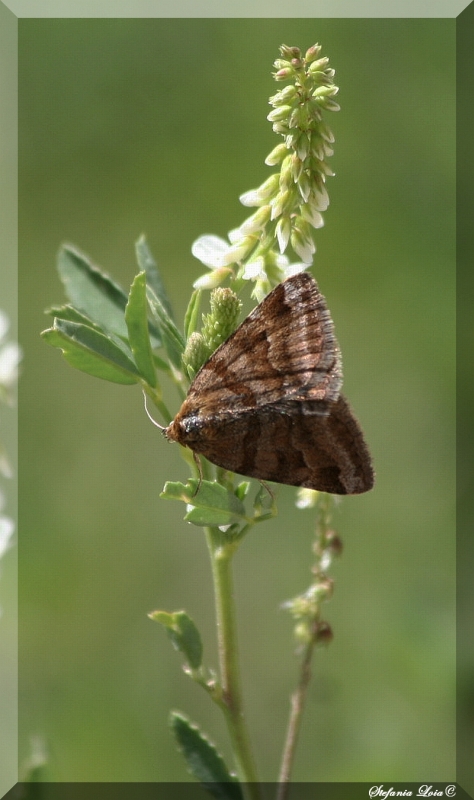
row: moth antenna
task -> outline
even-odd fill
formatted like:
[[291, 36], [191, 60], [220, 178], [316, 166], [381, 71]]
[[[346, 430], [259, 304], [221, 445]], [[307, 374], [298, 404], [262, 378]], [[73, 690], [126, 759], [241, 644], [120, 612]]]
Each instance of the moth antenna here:
[[199, 472], [199, 482], [195, 491], [192, 496], [195, 497], [200, 489], [203, 479], [202, 465], [199, 456], [196, 452], [192, 451], [193, 457]]
[[145, 411], [150, 421], [157, 427], [162, 431], [164, 431], [166, 426], [163, 426], [158, 423], [151, 415], [148, 409], [147, 404], [147, 398], [146, 394], [144, 390], [142, 390], [144, 399], [144, 403]]
[[[193, 457], [199, 472], [199, 482], [195, 491], [192, 496], [195, 497], [201, 487], [203, 479], [202, 465], [198, 454], [192, 451]], [[160, 425], [151, 415], [148, 409], [147, 404], [147, 398], [146, 394], [144, 390], [143, 391], [144, 403], [145, 411], [150, 421], [163, 432], [166, 430], [166, 426]]]

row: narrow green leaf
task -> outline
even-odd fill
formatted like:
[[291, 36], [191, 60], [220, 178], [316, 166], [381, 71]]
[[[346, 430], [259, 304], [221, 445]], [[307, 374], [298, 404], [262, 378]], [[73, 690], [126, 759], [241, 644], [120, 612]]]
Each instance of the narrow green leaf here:
[[147, 615], [153, 620], [158, 622], [165, 627], [175, 649], [183, 653], [189, 665], [193, 669], [197, 669], [201, 666], [202, 660], [202, 642], [200, 634], [194, 622], [185, 611], [180, 611], [170, 614], [166, 612], [156, 611]]
[[193, 290], [185, 315], [184, 324], [184, 333], [186, 341], [187, 341], [192, 333], [196, 332], [198, 325], [198, 319], [202, 294], [202, 290]]
[[179, 749], [183, 755], [189, 772], [196, 778], [211, 795], [219, 800], [243, 800], [242, 789], [235, 776], [230, 773], [221, 755], [205, 735], [184, 715], [179, 712], [172, 712], [170, 716], [170, 725]]
[[[52, 306], [44, 312], [60, 320], [62, 320], [81, 323], [89, 327], [94, 328], [105, 335], [114, 338], [114, 334], [101, 328], [99, 324], [73, 306], [68, 304], [61, 306]], [[148, 329], [150, 336], [150, 342], [153, 347], [161, 346], [161, 339], [155, 326], [151, 326], [148, 322]], [[169, 364], [159, 357], [156, 353], [152, 353], [152, 359], [155, 367], [170, 374], [170, 369]], [[123, 344], [123, 339], [116, 341], [119, 345]]]
[[181, 359], [185, 344], [182, 336], [175, 324], [160, 300], [150, 286], [147, 286], [147, 298], [155, 321], [161, 333], [164, 346], [170, 360], [177, 369], [181, 369]]
[[59, 306], [55, 306], [51, 307], [44, 312], [58, 319], [67, 321], [80, 323], [98, 330], [105, 333], [98, 323], [93, 320], [88, 316], [70, 304]]
[[99, 323], [101, 327], [114, 332], [123, 337], [127, 337], [127, 330], [124, 317], [127, 296], [121, 287], [95, 265], [82, 252], [70, 245], [63, 245], [58, 256], [58, 271], [65, 288], [66, 293], [72, 304], [92, 319]]
[[187, 485], [177, 482], [167, 482], [160, 496], [165, 499], [172, 499], [184, 501], [189, 507], [184, 519], [198, 526], [222, 526], [234, 524], [238, 522], [248, 522], [243, 503], [231, 492], [217, 483], [204, 480], [200, 482], [196, 479], [190, 478]]
[[161, 302], [169, 317], [174, 319], [171, 303], [166, 292], [161, 276], [156, 263], [147, 243], [145, 235], [142, 235], [136, 243], [136, 255], [138, 264], [140, 271], [145, 271], [147, 283]]
[[150, 386], [156, 387], [157, 381], [148, 327], [148, 307], [146, 295], [146, 272], [140, 272], [135, 278], [131, 287], [125, 313], [125, 319], [127, 327], [129, 343], [137, 366], [142, 376]]
[[202, 658], [202, 642], [200, 634], [193, 620], [183, 611], [173, 614], [175, 626], [173, 631], [169, 630], [169, 634], [174, 646], [178, 648], [185, 656], [193, 669], [197, 669], [201, 666]]
[[72, 366], [95, 377], [121, 384], [133, 384], [138, 382], [140, 377], [133, 362], [126, 354], [123, 348], [111, 339], [98, 331], [83, 324], [56, 319], [53, 327], [42, 332], [42, 336], [49, 344], [62, 350], [65, 359]]

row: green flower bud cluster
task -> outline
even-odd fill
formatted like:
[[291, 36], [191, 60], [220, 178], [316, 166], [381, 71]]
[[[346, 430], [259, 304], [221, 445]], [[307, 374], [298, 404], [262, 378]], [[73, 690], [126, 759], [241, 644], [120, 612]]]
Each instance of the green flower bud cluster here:
[[201, 333], [197, 332], [193, 332], [189, 337], [186, 343], [185, 349], [182, 356], [182, 362], [190, 380], [192, 380], [203, 364], [207, 361], [211, 354], [207, 346]]
[[230, 288], [219, 287], [212, 291], [210, 299], [211, 310], [209, 314], [203, 316], [203, 326], [201, 332], [205, 342], [211, 353], [230, 336], [236, 327], [242, 304], [236, 294]]
[[312, 574], [312, 583], [306, 591], [285, 603], [284, 607], [290, 612], [296, 622], [294, 631], [296, 639], [300, 645], [309, 645], [328, 644], [332, 638], [332, 632], [330, 626], [322, 618], [323, 604], [331, 599], [333, 594], [334, 581], [326, 574], [334, 559], [342, 553], [342, 543], [337, 533], [331, 526], [331, 521], [334, 497], [328, 494], [305, 489], [299, 491], [299, 495], [296, 504], [298, 508], [308, 508], [316, 506], [318, 514], [313, 545], [313, 553], [315, 557], [311, 570]]
[[311, 263], [315, 248], [310, 228], [320, 228], [323, 223], [321, 212], [327, 208], [329, 202], [325, 186], [326, 176], [333, 174], [325, 159], [334, 154], [331, 145], [334, 140], [332, 133], [322, 119], [322, 111], [339, 111], [339, 105], [332, 99], [339, 89], [333, 84], [334, 70], [328, 67], [329, 58], [319, 58], [321, 47], [316, 44], [308, 50], [303, 58], [299, 48], [282, 45], [280, 52], [282, 58], [276, 60], [274, 77], [276, 81], [292, 80], [292, 84], [281, 90], [271, 97], [269, 102], [274, 108], [267, 117], [273, 124], [273, 130], [283, 136], [285, 141], [273, 149], [266, 160], [269, 165], [281, 164], [278, 189], [270, 200], [271, 219], [276, 221], [275, 231], [281, 252], [285, 252], [288, 242], [305, 263]]
[[[211, 238], [215, 246], [215, 237], [202, 237], [195, 254], [214, 271], [210, 275], [199, 278], [195, 285], [204, 288], [219, 285], [232, 272], [237, 287], [240, 280], [252, 280], [256, 284], [252, 294], [259, 302], [275, 283], [311, 265], [316, 248], [312, 236], [312, 229], [323, 227], [322, 213], [328, 208], [329, 200], [325, 185], [326, 177], [334, 174], [326, 162], [333, 153], [333, 134], [322, 118], [323, 112], [340, 110], [334, 98], [338, 90], [333, 81], [335, 73], [329, 66], [329, 58], [320, 56], [322, 46], [315, 44], [303, 55], [298, 47], [280, 46], [280, 59], [274, 62], [276, 81], [292, 81], [269, 99], [273, 109], [267, 117], [273, 124], [273, 130], [285, 139], [275, 147], [266, 158], [265, 163], [270, 166], [279, 166], [280, 172], [272, 175], [259, 187], [246, 192], [240, 196], [241, 204], [258, 209], [229, 235], [232, 244], [219, 243], [216, 255], [207, 258]], [[297, 264], [290, 264], [285, 253], [289, 244], [301, 261]]]
[[333, 589], [333, 581], [325, 577], [316, 585], [312, 586], [304, 593], [283, 604], [285, 609], [290, 612], [295, 621], [294, 633], [296, 640], [300, 645], [315, 644], [328, 644], [332, 638], [332, 633], [329, 624], [321, 618], [323, 603], [328, 601], [332, 597]]
[[185, 368], [191, 380], [217, 347], [225, 341], [236, 328], [242, 305], [236, 294], [228, 288], [220, 287], [212, 291], [210, 299], [211, 310], [209, 314], [202, 314], [203, 325], [200, 333], [196, 332], [191, 334], [186, 344], [182, 359]]

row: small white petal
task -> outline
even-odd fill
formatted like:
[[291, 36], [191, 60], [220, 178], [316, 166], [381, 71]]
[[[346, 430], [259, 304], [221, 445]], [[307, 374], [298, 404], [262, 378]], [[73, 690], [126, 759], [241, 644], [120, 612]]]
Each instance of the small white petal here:
[[301, 195], [305, 203], [306, 203], [310, 195], [311, 191], [311, 184], [309, 179], [307, 175], [303, 173], [300, 178], [298, 182], [298, 188]]
[[271, 209], [268, 204], [260, 207], [245, 220], [240, 227], [241, 235], [246, 236], [256, 233], [264, 229], [269, 218]]
[[268, 178], [267, 178], [261, 186], [255, 189], [250, 190], [242, 194], [239, 199], [242, 204], [246, 206], [260, 206], [265, 204], [273, 197], [279, 186], [279, 173], [275, 173]]
[[191, 249], [192, 254], [206, 266], [210, 268], [220, 267], [224, 265], [224, 256], [227, 252], [229, 248], [228, 243], [223, 239], [214, 235], [203, 235], [194, 242]]
[[317, 249], [311, 236], [302, 235], [300, 231], [294, 230], [291, 236], [291, 244], [294, 250], [304, 263], [308, 264], [312, 264], [313, 259], [312, 256]]
[[221, 267], [199, 277], [193, 284], [193, 288], [198, 289], [213, 289], [220, 285], [229, 274], [231, 270], [225, 267]]
[[224, 263], [228, 265], [239, 262], [247, 256], [254, 247], [256, 243], [255, 237], [247, 237], [242, 239], [229, 247], [226, 254]]
[[299, 139], [297, 143], [296, 150], [298, 157], [301, 161], [305, 160], [309, 152], [309, 142], [307, 136], [302, 135]]
[[309, 268], [310, 264], [306, 263], [294, 263], [296, 264], [291, 264], [286, 267], [284, 271], [285, 277], [286, 278], [302, 272]]
[[265, 164], [269, 166], [273, 166], [277, 164], [284, 158], [287, 153], [287, 148], [284, 143], [280, 143], [271, 151], [265, 160]]
[[[6, 453], [0, 443], [0, 474], [7, 478], [13, 478], [13, 471], [11, 467]], [[0, 510], [3, 506], [2, 495], [0, 491]]]
[[13, 522], [10, 518], [1, 516], [0, 519], [0, 559], [11, 545], [11, 539], [15, 527]]
[[299, 488], [297, 494], [296, 507], [300, 509], [310, 508], [315, 506], [318, 496], [318, 492], [314, 490], [305, 488]]
[[0, 384], [6, 387], [13, 385], [16, 381], [18, 377], [18, 367], [21, 357], [21, 349], [17, 343], [12, 342], [4, 345], [0, 350]]
[[325, 123], [321, 122], [319, 124], [319, 131], [321, 135], [324, 139], [330, 143], [332, 143], [335, 141], [335, 137], [330, 129]]
[[287, 218], [281, 218], [278, 222], [276, 226], [276, 233], [279, 245], [280, 253], [283, 253], [287, 247], [290, 236], [291, 230], [291, 221]]
[[233, 244], [234, 244], [242, 239], [242, 236], [240, 228], [233, 228], [228, 234], [229, 241]]
[[257, 257], [254, 261], [248, 262], [245, 266], [242, 278], [246, 280], [254, 280], [259, 278], [264, 279], [266, 276], [264, 268], [265, 262], [262, 257]]
[[258, 302], [256, 303], [261, 303], [269, 291], [271, 287], [268, 285], [268, 281], [257, 280], [255, 283], [254, 288], [250, 296]]
[[319, 161], [323, 161], [325, 152], [324, 149], [323, 142], [319, 141], [321, 142], [316, 142], [312, 144], [312, 153]]
[[329, 197], [325, 186], [321, 186], [321, 188], [313, 191], [309, 200], [309, 204], [315, 208], [320, 211], [324, 211], [328, 208], [329, 204]]
[[328, 570], [331, 565], [332, 561], [332, 554], [327, 550], [322, 554], [320, 562], [320, 569], [324, 572]]
[[313, 228], [317, 229], [323, 227], [324, 223], [324, 220], [320, 212], [310, 203], [308, 204], [303, 204], [301, 207], [301, 212], [303, 219], [309, 222]]
[[239, 199], [242, 204], [247, 207], [258, 207], [265, 203], [265, 197], [262, 196], [260, 189], [254, 189], [246, 192], [241, 195]]
[[0, 310], [0, 342], [4, 337], [9, 328], [10, 324], [8, 316], [4, 312]]
[[253, 215], [243, 222], [240, 228], [240, 232], [242, 237], [255, 233], [259, 231], [261, 227], [257, 222], [256, 224]]
[[284, 270], [288, 267], [289, 263], [289, 258], [284, 254], [278, 253], [276, 256], [275, 261], [276, 265], [279, 269]]

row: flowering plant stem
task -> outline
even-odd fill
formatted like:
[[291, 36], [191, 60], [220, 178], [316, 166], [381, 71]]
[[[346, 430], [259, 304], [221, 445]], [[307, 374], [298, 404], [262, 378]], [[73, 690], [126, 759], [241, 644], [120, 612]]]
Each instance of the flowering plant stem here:
[[246, 786], [249, 800], [260, 800], [261, 795], [244, 714], [241, 687], [232, 569], [232, 558], [238, 544], [227, 541], [218, 528], [208, 527], [205, 532], [211, 560], [214, 585], [216, 609], [219, 665], [222, 694], [222, 707], [227, 724], [240, 781]]
[[291, 698], [291, 708], [286, 738], [282, 758], [281, 768], [279, 778], [279, 786], [276, 800], [286, 800], [288, 794], [291, 772], [294, 760], [295, 753], [304, 707], [307, 690], [311, 677], [311, 662], [315, 643], [314, 638], [307, 645], [304, 652], [301, 666], [299, 682], [297, 687]]
[[[61, 349], [69, 364], [91, 375], [123, 385], [141, 385], [163, 416], [165, 437], [182, 444], [181, 453], [194, 475], [187, 483], [168, 481], [160, 497], [186, 503], [186, 521], [205, 530], [214, 583], [220, 679], [202, 665], [202, 641], [196, 625], [186, 612], [153, 611], [149, 616], [165, 627], [175, 648], [184, 655], [186, 673], [206, 690], [224, 714], [232, 745], [237, 781], [210, 739], [182, 712], [172, 712], [169, 723], [190, 772], [214, 795], [229, 800], [261, 800], [262, 790], [259, 784], [243, 709], [231, 560], [241, 541], [254, 524], [269, 520], [277, 513], [272, 492], [263, 486], [252, 499], [249, 480], [240, 480], [237, 486], [224, 458], [215, 458], [217, 468], [193, 454], [207, 452], [182, 435], [183, 410], [174, 418], [164, 403], [156, 369], [173, 380], [183, 401], [201, 369], [220, 345], [230, 348], [225, 344], [236, 328], [241, 305], [236, 293], [248, 282], [254, 282], [252, 297], [259, 302], [281, 281], [293, 278], [311, 265], [315, 248], [311, 229], [321, 227], [328, 201], [325, 178], [333, 174], [326, 161], [332, 154], [333, 135], [323, 119], [323, 111], [338, 111], [333, 71], [316, 43], [303, 54], [298, 47], [280, 46], [280, 58], [275, 61], [275, 81], [290, 83], [270, 98], [272, 129], [284, 139], [267, 155], [266, 164], [280, 168], [259, 187], [241, 195], [242, 204], [258, 209], [229, 237], [230, 245], [214, 235], [201, 237], [193, 244], [193, 254], [212, 270], [196, 280], [181, 332], [176, 322], [156, 264], [143, 236], [137, 242], [136, 251], [139, 270], [128, 293], [72, 246], [65, 245], [59, 253], [58, 266], [70, 303], [51, 309], [55, 324], [42, 334], [48, 343]], [[305, 698], [310, 678], [310, 664], [315, 645], [329, 642], [332, 635], [328, 624], [321, 619], [321, 604], [331, 596], [332, 584], [325, 572], [340, 548], [336, 534], [328, 528], [331, 501], [309, 489], [300, 489], [305, 508], [319, 503], [312, 585], [303, 594], [284, 604], [296, 620], [295, 634], [302, 653], [300, 676], [293, 696], [277, 800], [286, 800]], [[310, 325], [311, 330], [323, 330], [334, 366], [335, 388], [328, 401], [337, 403], [339, 391], [338, 353], [327, 308], [321, 312], [315, 299], [303, 319], [312, 314], [319, 325]], [[202, 289], [213, 289], [210, 314], [204, 315], [202, 329], [198, 330]], [[295, 404], [307, 396], [303, 377], [301, 397], [286, 396], [285, 375], [277, 368], [283, 382], [276, 396]], [[286, 296], [276, 304], [290, 311], [296, 328], [300, 305]], [[196, 436], [203, 418], [199, 412], [190, 416], [190, 430]], [[313, 370], [321, 369], [321, 392], [325, 373], [333, 367], [319, 364], [319, 355]], [[289, 245], [301, 261], [291, 265], [285, 251]], [[240, 368], [232, 363], [230, 373], [233, 386]], [[271, 480], [294, 484], [278, 472]], [[302, 320], [297, 348], [308, 325]], [[228, 402], [225, 390], [222, 403], [216, 396], [217, 408]], [[220, 424], [218, 412], [212, 428]], [[315, 284], [312, 293], [321, 299]], [[220, 286], [227, 279], [231, 287]]]
[[313, 578], [312, 586], [305, 594], [295, 598], [285, 605], [293, 614], [297, 622], [295, 632], [302, 645], [299, 677], [297, 686], [291, 697], [291, 707], [279, 778], [279, 786], [276, 800], [287, 800], [289, 785], [308, 687], [311, 679], [311, 662], [316, 645], [330, 642], [332, 638], [331, 628], [322, 618], [322, 604], [332, 596], [332, 582], [327, 576], [326, 572], [333, 558], [341, 552], [342, 544], [336, 532], [330, 528], [332, 514], [333, 498], [330, 494], [321, 493], [318, 497], [316, 504], [318, 516], [316, 522], [313, 549], [315, 560], [312, 568]]

